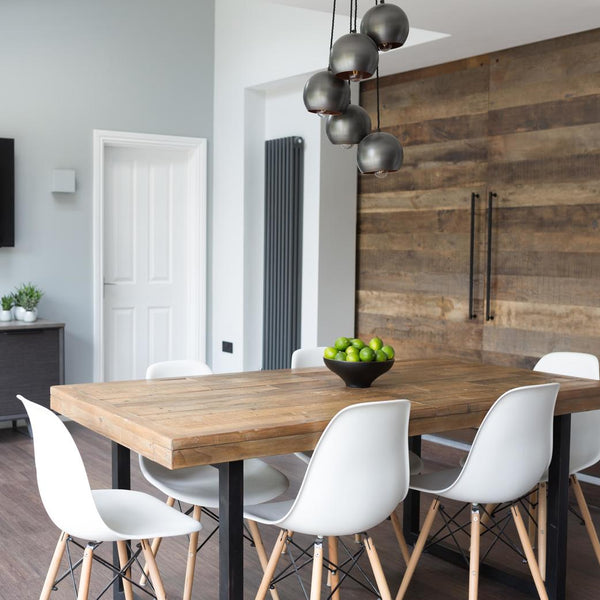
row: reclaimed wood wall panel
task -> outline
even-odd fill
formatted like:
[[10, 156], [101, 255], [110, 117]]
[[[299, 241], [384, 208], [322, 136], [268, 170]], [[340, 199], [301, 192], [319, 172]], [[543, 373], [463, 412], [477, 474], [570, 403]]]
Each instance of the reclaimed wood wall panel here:
[[600, 29], [499, 52], [490, 56], [488, 188], [499, 194], [494, 212], [492, 283], [492, 309], [494, 321], [483, 326], [483, 359], [507, 364], [522, 365], [532, 364], [540, 355], [553, 350], [585, 351], [600, 355], [600, 111]]
[[[401, 357], [460, 356], [529, 368], [541, 354], [557, 349], [585, 351], [600, 355], [600, 158], [600, 29], [381, 79], [382, 129], [400, 137], [406, 153], [403, 169], [383, 180], [361, 176], [359, 180], [357, 287], [357, 334], [368, 338], [375, 333], [395, 344]], [[492, 252], [492, 321], [484, 322], [487, 193], [496, 191]], [[468, 319], [469, 208], [471, 191], [480, 193], [476, 220], [475, 305], [476, 319]], [[362, 84], [361, 103], [375, 120], [376, 113], [374, 81]]]
[[[481, 355], [482, 334], [480, 326], [469, 318], [468, 304], [471, 192], [484, 193], [487, 176], [487, 137], [489, 61], [480, 57], [406, 74], [395, 75], [381, 80], [381, 109], [382, 129], [399, 136], [406, 150], [403, 169], [383, 179], [361, 177], [359, 187], [357, 334], [367, 338], [376, 334], [395, 346], [398, 357], [425, 357], [447, 354], [478, 360]], [[376, 119], [376, 91], [372, 82], [364, 85], [360, 102]], [[479, 230], [484, 221], [477, 219]], [[481, 289], [481, 277], [475, 284]]]

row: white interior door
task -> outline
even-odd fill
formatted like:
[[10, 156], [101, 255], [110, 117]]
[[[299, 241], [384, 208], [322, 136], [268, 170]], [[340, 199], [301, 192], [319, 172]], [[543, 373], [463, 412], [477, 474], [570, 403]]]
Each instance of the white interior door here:
[[104, 154], [103, 236], [103, 317], [104, 377], [105, 381], [143, 378], [148, 364], [158, 361], [182, 358], [199, 358], [197, 337], [204, 335], [203, 327], [189, 327], [198, 320], [197, 290], [193, 290], [195, 277], [189, 277], [190, 273], [204, 272], [198, 263], [200, 254], [194, 251], [199, 240], [191, 240], [199, 233], [191, 227], [198, 200], [190, 186], [190, 152], [184, 149], [149, 147], [106, 147]]

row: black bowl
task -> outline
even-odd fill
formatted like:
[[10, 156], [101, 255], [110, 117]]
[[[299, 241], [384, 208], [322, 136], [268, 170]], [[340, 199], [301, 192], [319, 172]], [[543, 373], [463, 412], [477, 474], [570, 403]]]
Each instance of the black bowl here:
[[379, 362], [374, 361], [370, 362], [349, 362], [323, 358], [325, 365], [333, 372], [342, 378], [347, 387], [356, 388], [368, 388], [375, 379], [390, 369], [394, 363], [393, 359], [385, 361]]

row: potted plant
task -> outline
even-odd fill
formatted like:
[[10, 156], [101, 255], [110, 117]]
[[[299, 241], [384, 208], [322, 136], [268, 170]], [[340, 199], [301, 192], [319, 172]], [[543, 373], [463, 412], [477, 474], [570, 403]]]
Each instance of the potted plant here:
[[34, 322], [37, 318], [37, 306], [44, 293], [32, 283], [22, 285], [19, 291], [21, 294], [20, 303], [25, 312], [23, 316], [23, 321], [28, 322]]
[[24, 285], [23, 285], [14, 291], [12, 295], [13, 299], [13, 303], [14, 311], [13, 309], [14, 319], [22, 321], [24, 317], [25, 310], [22, 305], [25, 299], [24, 292]]
[[14, 299], [12, 294], [8, 294], [0, 298], [0, 302], [2, 310], [0, 312], [0, 321], [6, 322], [12, 320], [12, 310]]

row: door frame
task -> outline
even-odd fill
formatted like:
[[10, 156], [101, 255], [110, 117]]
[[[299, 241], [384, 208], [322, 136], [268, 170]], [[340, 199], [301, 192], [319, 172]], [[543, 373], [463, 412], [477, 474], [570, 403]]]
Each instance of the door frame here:
[[196, 261], [188, 261], [187, 272], [188, 290], [187, 305], [192, 307], [188, 324], [190, 333], [187, 354], [189, 358], [205, 361], [206, 353], [206, 335], [201, 335], [206, 328], [207, 224], [207, 139], [201, 138], [102, 130], [93, 130], [93, 374], [95, 383], [104, 381], [104, 317], [103, 313], [104, 221], [104, 195], [105, 153], [107, 148], [114, 147], [141, 149], [152, 148], [180, 150], [188, 150], [188, 214], [192, 217], [187, 220], [186, 251], [188, 256], [196, 257]]

